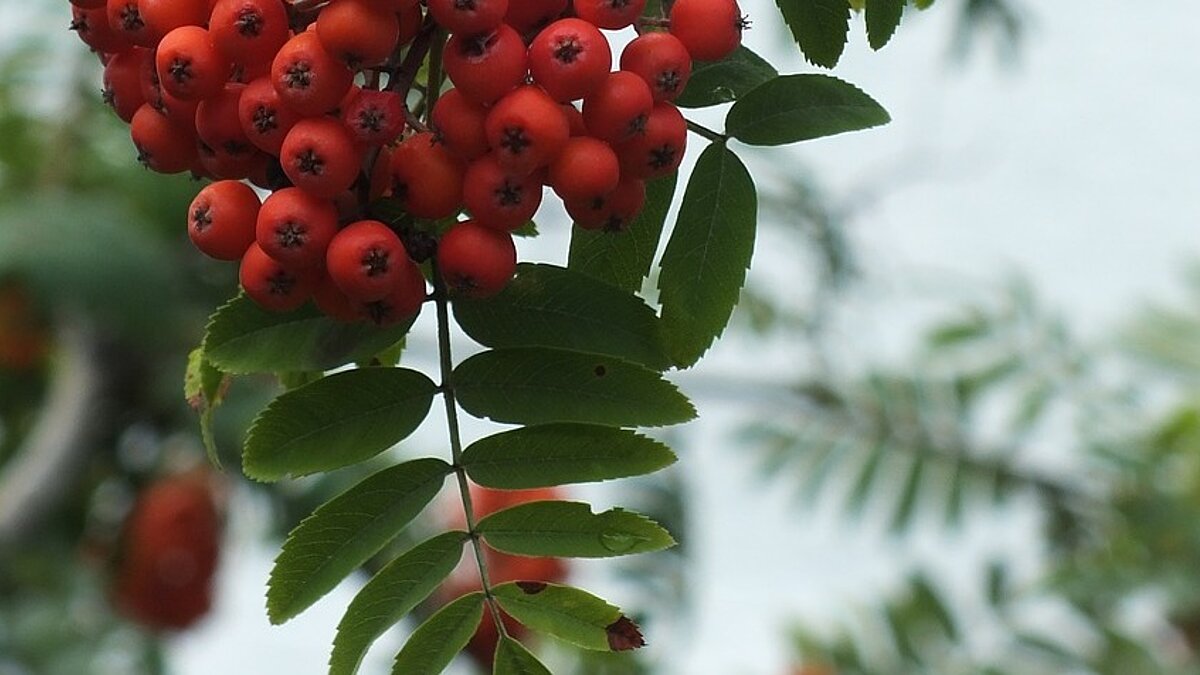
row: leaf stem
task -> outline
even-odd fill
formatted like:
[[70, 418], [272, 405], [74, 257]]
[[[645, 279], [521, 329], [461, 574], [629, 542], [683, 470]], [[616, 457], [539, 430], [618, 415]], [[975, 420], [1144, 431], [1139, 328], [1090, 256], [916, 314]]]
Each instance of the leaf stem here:
[[723, 142], [728, 140], [728, 136], [724, 134], [717, 132], [691, 120], [687, 120], [687, 128], [691, 131], [714, 142]]
[[493, 594], [482, 543], [476, 528], [477, 523], [466, 473], [462, 466], [463, 450], [457, 412], [457, 404], [453, 380], [453, 360], [451, 348], [451, 331], [447, 289], [438, 272], [436, 258], [431, 260], [434, 295], [437, 311], [439, 357], [442, 382], [440, 388], [444, 400], [451, 451], [464, 512], [466, 525], [479, 572], [481, 585], [487, 604], [500, 635], [508, 637], [502, 620], [498, 604]]

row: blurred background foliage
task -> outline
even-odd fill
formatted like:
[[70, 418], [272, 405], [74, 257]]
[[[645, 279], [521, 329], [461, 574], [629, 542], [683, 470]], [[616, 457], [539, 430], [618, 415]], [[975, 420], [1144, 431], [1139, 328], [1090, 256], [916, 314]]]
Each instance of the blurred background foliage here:
[[[920, 528], [954, 532], [974, 517], [1024, 504], [1037, 512], [1040, 567], [1033, 576], [1000, 555], [978, 571], [972, 592], [944, 584], [933, 571], [914, 567], [896, 592], [855, 610], [853, 621], [780, 627], [794, 637], [796, 674], [999, 673], [1179, 674], [1200, 672], [1200, 526], [1200, 270], [1186, 279], [1198, 300], [1182, 307], [1148, 307], [1131, 314], [1127, 331], [1101, 343], [1083, 342], [1026, 282], [1012, 279], [929, 327], [920, 348], [901, 366], [845, 369], [833, 352], [844, 347], [830, 327], [839, 304], [865, 276], [850, 231], [869, 194], [835, 202], [801, 166], [764, 195], [764, 227], [795, 242], [810, 262], [789, 272], [806, 292], [781, 300], [764, 287], [746, 288], [736, 329], [766, 339], [784, 339], [804, 354], [808, 372], [784, 386], [741, 383], [770, 393], [773, 405], [749, 412], [731, 436], [733, 451], [755, 450], [764, 478], [794, 490], [797, 513], [835, 502], [850, 528], [879, 523], [901, 541]], [[135, 164], [124, 126], [99, 102], [99, 64], [81, 52], [48, 70], [45, 38], [36, 37], [0, 55], [0, 636], [0, 674], [170, 673], [161, 638], [115, 616], [107, 593], [121, 525], [138, 488], [156, 477], [204, 462], [196, 419], [181, 395], [182, 370], [209, 314], [234, 288], [235, 271], [193, 254], [180, 216], [199, 185], [187, 178], [154, 176]], [[631, 560], [613, 569], [640, 589], [641, 606], [626, 608], [641, 621], [687, 621], [689, 549]], [[949, 42], [953, 58], [964, 59], [988, 39], [1003, 60], [1017, 57], [1029, 16], [1012, 0], [939, 0], [961, 17]], [[271, 506], [271, 532], [277, 537], [355, 477], [346, 474], [274, 487], [248, 484], [232, 469], [223, 479], [259, 493]], [[244, 427], [280, 385], [268, 378], [237, 380], [217, 418], [217, 444], [233, 468]], [[686, 542], [688, 491], [677, 475], [635, 483], [625, 501], [665, 523]], [[649, 674], [654, 665], [637, 659], [581, 655], [546, 645], [557, 672], [588, 675]], [[1063, 461], [1039, 461], [1047, 446]]]

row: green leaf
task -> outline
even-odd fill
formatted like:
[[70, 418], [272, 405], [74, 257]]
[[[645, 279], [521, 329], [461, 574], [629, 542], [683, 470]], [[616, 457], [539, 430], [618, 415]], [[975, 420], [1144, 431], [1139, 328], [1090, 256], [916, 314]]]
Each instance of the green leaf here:
[[521, 428], [480, 439], [466, 449], [461, 462], [471, 479], [483, 486], [502, 489], [523, 489], [608, 480], [651, 473], [676, 462], [676, 456], [663, 444], [628, 430], [590, 424], [549, 424]]
[[905, 0], [866, 0], [866, 24], [869, 43], [873, 49], [879, 50], [890, 40], [901, 21]]
[[398, 654], [392, 670], [393, 675], [439, 675], [468, 643], [480, 624], [484, 609], [484, 595], [478, 591], [461, 597], [443, 607], [418, 627]]
[[741, 161], [722, 144], [712, 144], [702, 153], [691, 175], [677, 221], [661, 261], [661, 272], [658, 282], [664, 332], [675, 363], [683, 368], [696, 363], [727, 325], [738, 299], [753, 252], [757, 217], [757, 197], [753, 181]]
[[531, 581], [520, 581], [498, 585], [492, 591], [503, 610], [525, 626], [585, 649], [600, 651], [622, 651], [643, 646], [644, 642], [637, 626], [615, 607], [598, 597], [574, 587]]
[[559, 348], [615, 356], [662, 371], [670, 365], [654, 311], [636, 296], [577, 271], [546, 264], [520, 264], [514, 277], [503, 291], [494, 297], [482, 300], [461, 299], [454, 303], [455, 317], [466, 333], [480, 344], [495, 348], [535, 346]]
[[892, 530], [897, 531], [905, 529], [911, 524], [920, 495], [921, 484], [926, 465], [924, 457], [916, 456], [913, 460], [901, 494], [899, 502], [891, 523]]
[[481, 352], [465, 360], [454, 371], [455, 392], [463, 409], [477, 417], [486, 417], [498, 422], [533, 424], [556, 422], [577, 422], [621, 426], [660, 426], [688, 421], [695, 416], [694, 408], [675, 386], [655, 371], [612, 357], [545, 348], [511, 348]]
[[760, 85], [778, 76], [778, 71], [768, 62], [744, 46], [739, 46], [735, 51], [723, 60], [712, 62], [695, 62], [686, 87], [674, 102], [679, 108], [696, 108], [712, 106], [733, 101]]
[[208, 358], [224, 371], [236, 374], [262, 372], [321, 371], [369, 358], [393, 345], [407, 333], [415, 318], [381, 329], [366, 323], [346, 324], [326, 317], [310, 303], [296, 311], [287, 313], [273, 313], [263, 310], [242, 293], [218, 309], [211, 318], [207, 327], [204, 345]]
[[531, 653], [517, 641], [507, 636], [502, 636], [498, 642], [494, 660], [493, 675], [551, 675], [550, 671]]
[[479, 522], [477, 528], [489, 545], [498, 550], [515, 555], [590, 558], [614, 557], [661, 550], [675, 545], [674, 538], [658, 524], [642, 515], [617, 508], [594, 515], [587, 503], [560, 501], [538, 501], [519, 505], [494, 513]]
[[620, 233], [586, 230], [577, 226], [573, 228], [568, 261], [569, 269], [576, 270], [627, 291], [636, 292], [641, 289], [644, 278], [648, 275], [658, 248], [667, 214], [673, 198], [677, 181], [677, 173], [646, 182], [646, 201], [642, 211], [634, 220], [627, 231]]
[[728, 135], [751, 145], [774, 146], [818, 138], [878, 126], [891, 121], [888, 113], [874, 100], [855, 86], [831, 76], [820, 74], [783, 75], [766, 83], [744, 96], [730, 109], [725, 123]]
[[185, 398], [191, 408], [198, 413], [202, 441], [209, 460], [215, 467], [220, 468], [221, 463], [213, 431], [213, 410], [223, 402], [225, 388], [229, 378], [206, 359], [202, 348], [197, 348], [189, 353], [184, 382], [184, 390]]
[[849, 28], [850, 12], [848, 0], [775, 0], [784, 19], [807, 60], [813, 64], [832, 69], [838, 62], [846, 44]]
[[279, 624], [292, 618], [311, 605], [390, 542], [435, 496], [453, 467], [440, 460], [430, 458], [414, 460], [377, 472], [320, 507], [289, 534], [270, 574], [267, 597], [268, 614], [272, 623]]
[[391, 447], [414, 431], [428, 414], [437, 386], [422, 373], [403, 368], [367, 368], [340, 372], [284, 393], [273, 401], [255, 420], [248, 433], [244, 450], [244, 471], [248, 477], [263, 481], [273, 481], [288, 475], [302, 476], [343, 467], [368, 459]]
[[466, 532], [446, 532], [414, 547], [384, 567], [363, 587], [350, 604], [338, 626], [330, 661], [329, 675], [354, 675], [371, 644], [390, 627], [400, 621], [431, 593], [451, 572], [462, 558], [463, 544], [470, 538]]

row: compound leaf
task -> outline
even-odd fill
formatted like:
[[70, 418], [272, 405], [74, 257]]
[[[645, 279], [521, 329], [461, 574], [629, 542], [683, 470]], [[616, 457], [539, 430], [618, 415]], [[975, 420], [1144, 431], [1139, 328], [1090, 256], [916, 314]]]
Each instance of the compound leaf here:
[[753, 181], [741, 161], [723, 144], [712, 144], [701, 155], [690, 178], [675, 226], [661, 261], [661, 273], [658, 281], [664, 332], [675, 363], [682, 367], [693, 366], [724, 330], [738, 301], [753, 252], [757, 217], [757, 196]]
[[466, 449], [463, 455], [462, 464], [473, 481], [484, 486], [501, 489], [523, 489], [607, 480], [651, 473], [674, 463], [677, 458], [665, 445], [629, 430], [589, 424], [560, 423], [525, 427], [497, 434], [478, 440]]
[[338, 626], [330, 661], [329, 675], [354, 675], [371, 644], [390, 627], [400, 621], [433, 591], [451, 572], [462, 557], [463, 544], [470, 537], [464, 532], [446, 532], [414, 547], [384, 567], [363, 587], [350, 604]]
[[504, 611], [525, 626], [585, 649], [600, 651], [622, 651], [643, 646], [644, 642], [637, 626], [618, 609], [601, 598], [573, 587], [534, 581], [517, 581], [496, 586], [492, 591]]
[[478, 523], [478, 529], [489, 545], [498, 550], [516, 555], [589, 558], [613, 557], [661, 550], [672, 546], [676, 543], [669, 533], [655, 522], [639, 514], [616, 508], [595, 515], [586, 503], [559, 501], [538, 501], [519, 505], [492, 514]]
[[277, 480], [287, 475], [301, 476], [351, 465], [374, 456], [411, 434], [427, 415], [437, 388], [429, 378], [417, 371], [399, 368], [367, 368], [340, 372], [304, 385], [280, 395], [256, 418], [248, 433], [244, 450], [244, 471], [248, 477], [265, 481]]
[[288, 536], [270, 574], [267, 596], [268, 615], [272, 623], [279, 624], [295, 616], [311, 605], [390, 542], [435, 496], [452, 467], [440, 459], [427, 458], [411, 461], [377, 472], [320, 507], [296, 527]]
[[496, 296], [482, 300], [459, 300], [454, 303], [455, 317], [466, 333], [478, 342], [490, 347], [511, 347], [534, 346], [560, 348], [615, 356], [663, 371], [669, 364], [654, 311], [635, 295], [576, 271], [546, 264], [521, 264], [506, 288]]
[[454, 371], [454, 384], [459, 404], [470, 414], [500, 422], [535, 424], [555, 422], [577, 422], [619, 426], [660, 426], [687, 421], [695, 416], [694, 408], [675, 386], [653, 370], [612, 357], [555, 349], [530, 347], [491, 350], [474, 355], [461, 363]]
[[751, 145], [774, 146], [818, 138], [877, 126], [890, 122], [890, 116], [877, 102], [853, 85], [834, 77], [821, 74], [797, 74], [778, 77], [766, 83], [744, 96], [730, 109], [726, 121], [727, 132], [733, 137]]

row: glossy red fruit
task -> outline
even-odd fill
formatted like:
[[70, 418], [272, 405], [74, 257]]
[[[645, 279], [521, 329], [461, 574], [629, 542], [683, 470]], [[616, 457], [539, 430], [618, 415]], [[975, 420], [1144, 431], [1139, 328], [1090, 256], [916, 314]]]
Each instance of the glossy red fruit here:
[[209, 22], [211, 6], [209, 0], [137, 0], [138, 8], [142, 19], [146, 24], [150, 32], [156, 39], [160, 39], [172, 30], [182, 26], [205, 26]]
[[381, 9], [366, 0], [338, 0], [325, 6], [321, 11], [315, 23], [317, 34], [326, 52], [351, 68], [356, 69], [383, 63], [396, 47], [400, 30], [397, 14], [389, 9]]
[[452, 89], [441, 95], [431, 113], [431, 125], [441, 142], [452, 152], [464, 160], [471, 160], [488, 152], [488, 142], [484, 125], [487, 113], [487, 109], [470, 101], [457, 89]]
[[510, 1], [509, 8], [504, 20], [521, 34], [530, 38], [538, 31], [562, 16], [568, 7], [568, 0], [524, 0]]
[[360, 172], [361, 152], [356, 147], [349, 133], [339, 120], [329, 117], [304, 118], [296, 123], [286, 136], [281, 148], [280, 161], [284, 172], [294, 185], [317, 197], [331, 199], [351, 187]]
[[655, 104], [646, 123], [644, 131], [615, 147], [621, 162], [622, 175], [644, 180], [668, 174], [676, 170], [682, 161], [686, 146], [687, 130], [686, 120], [675, 106], [667, 101]]
[[573, 6], [578, 17], [604, 29], [617, 30], [632, 25], [641, 15], [645, 8], [646, 0], [574, 0]]
[[196, 163], [196, 140], [194, 129], [181, 126], [176, 124], [148, 104], [143, 104], [134, 115], [130, 124], [130, 133], [137, 152], [138, 161], [148, 168], [159, 173], [179, 173], [189, 169]]
[[641, 77], [630, 72], [618, 71], [609, 74], [600, 86], [584, 100], [582, 114], [589, 134], [609, 143], [619, 143], [643, 131], [654, 104], [653, 96], [649, 87]]
[[422, 132], [408, 138], [396, 147], [390, 159], [391, 185], [393, 196], [399, 199], [410, 214], [418, 218], [439, 219], [455, 215], [461, 207], [465, 164], [440, 143], [436, 141], [433, 132]]
[[406, 267], [412, 264], [399, 237], [383, 223], [373, 220], [363, 220], [350, 224], [338, 232], [330, 243], [326, 256], [326, 269], [330, 277], [342, 292], [355, 302], [370, 302], [382, 300], [390, 295], [407, 277]]
[[338, 212], [331, 201], [313, 196], [298, 188], [280, 189], [267, 197], [257, 215], [255, 227], [255, 239], [264, 252], [272, 258], [292, 269], [299, 269], [319, 267], [324, 263], [328, 246], [338, 230]]
[[736, 0], [676, 0], [670, 10], [670, 33], [680, 39], [693, 60], [708, 61], [717, 61], [731, 54], [740, 44], [745, 21]]
[[232, 180], [224, 180], [209, 184], [198, 193], [188, 209], [188, 234], [194, 245], [205, 254], [218, 260], [231, 261], [240, 259], [255, 239], [255, 225], [261, 206], [257, 194], [246, 184]]
[[601, 84], [611, 69], [612, 53], [607, 40], [594, 25], [577, 18], [569, 18], [556, 21], [539, 32], [529, 47], [529, 65], [532, 78], [555, 100], [565, 102], [585, 98]]
[[691, 75], [692, 59], [683, 43], [675, 36], [665, 32], [649, 32], [641, 35], [629, 43], [622, 52], [620, 59], [620, 69], [637, 74], [649, 85], [655, 102], [672, 101], [683, 92]]
[[356, 143], [366, 146], [380, 146], [389, 144], [396, 140], [405, 129], [406, 121], [406, 108], [402, 96], [396, 92], [367, 89], [356, 89], [354, 94], [342, 107], [342, 120]]
[[276, 156], [280, 154], [284, 139], [293, 126], [300, 120], [300, 115], [287, 106], [283, 104], [269, 77], [261, 77], [248, 84], [242, 91], [238, 105], [238, 119], [243, 132], [251, 143], [260, 149]]
[[601, 230], [615, 233], [627, 231], [634, 220], [641, 212], [645, 203], [646, 193], [644, 181], [632, 178], [622, 178], [615, 189], [606, 195], [588, 199], [566, 201], [564, 205], [568, 213], [579, 227], [590, 230]]
[[301, 115], [310, 116], [320, 115], [334, 110], [341, 102], [353, 83], [353, 72], [326, 52], [315, 32], [308, 31], [294, 36], [283, 45], [275, 56], [271, 68], [271, 81], [282, 101]]
[[102, 53], [116, 53], [127, 49], [133, 46], [124, 36], [117, 33], [109, 23], [105, 4], [101, 2], [100, 6], [88, 8], [77, 6], [72, 6], [72, 19], [68, 27], [77, 34], [81, 41], [93, 50]]
[[206, 29], [196, 26], [183, 26], [173, 30], [163, 38], [156, 51], [156, 64], [159, 81], [163, 90], [176, 98], [193, 101], [210, 97], [218, 93], [226, 82], [231, 71], [231, 64], [215, 50]]
[[490, 32], [472, 35], [464, 34], [453, 34], [447, 43], [444, 52], [444, 65], [447, 74], [463, 96], [480, 105], [489, 105], [519, 85], [524, 81], [528, 66], [526, 48], [519, 34], [507, 24], [501, 24]]
[[154, 47], [162, 36], [154, 34], [141, 15], [137, 0], [107, 0], [106, 7], [106, 15], [109, 26], [127, 44], [150, 48]]
[[[453, 33], [477, 34], [493, 30], [502, 22], [510, 4], [510, 0], [428, 0], [428, 11], [441, 26]], [[527, 0], [515, 0], [519, 3]]]
[[541, 179], [537, 174], [519, 175], [504, 170], [492, 155], [488, 154], [474, 161], [468, 166], [464, 179], [463, 202], [475, 221], [482, 225], [504, 231], [511, 231], [523, 225], [531, 219], [541, 204], [543, 193]]
[[438, 244], [437, 261], [439, 273], [451, 291], [458, 295], [475, 298], [489, 297], [503, 290], [516, 271], [516, 251], [511, 235], [469, 220], [453, 225], [442, 237]]
[[243, 157], [257, 150], [248, 139], [239, 119], [239, 102], [246, 85], [228, 82], [219, 93], [200, 102], [196, 111], [195, 123], [197, 136], [206, 144], [215, 150], [237, 157]]
[[343, 293], [323, 270], [321, 276], [314, 287], [313, 300], [320, 311], [330, 318], [346, 323], [353, 323], [363, 319], [358, 305]]
[[123, 527], [121, 556], [113, 591], [114, 601], [118, 608], [133, 620], [152, 630], [183, 629], [193, 624], [210, 610], [212, 598], [212, 581], [218, 564], [221, 524], [212, 492], [203, 476], [181, 476], [158, 480], [140, 494]]
[[557, 159], [550, 166], [548, 177], [549, 184], [563, 201], [591, 199], [604, 196], [616, 188], [620, 177], [620, 165], [616, 154], [609, 145], [598, 139], [587, 136], [571, 138]]
[[226, 58], [233, 62], [247, 65], [254, 64], [269, 64], [275, 55], [288, 40], [290, 33], [286, 8], [281, 0], [217, 0], [212, 9], [209, 28], [214, 46]]
[[505, 170], [518, 174], [527, 174], [553, 161], [561, 151], [570, 135], [569, 123], [560, 106], [539, 87], [528, 85], [512, 91], [497, 102], [488, 113], [485, 122], [485, 130], [489, 145], [496, 160]]
[[419, 312], [427, 296], [425, 279], [416, 263], [406, 259], [400, 278], [388, 295], [376, 301], [360, 303], [358, 310], [361, 316], [379, 326], [392, 325], [411, 318]]
[[240, 284], [247, 295], [266, 311], [279, 312], [293, 311], [303, 305], [311, 296], [315, 285], [316, 277], [310, 272], [299, 272], [290, 270], [266, 254], [258, 244], [254, 243], [248, 248], [243, 256], [239, 272]]
[[134, 114], [146, 101], [141, 84], [141, 77], [147, 63], [152, 63], [153, 57], [151, 50], [140, 48], [133, 48], [113, 55], [104, 68], [102, 97], [105, 103], [111, 107], [120, 119], [127, 123], [131, 121]]

